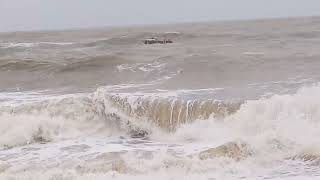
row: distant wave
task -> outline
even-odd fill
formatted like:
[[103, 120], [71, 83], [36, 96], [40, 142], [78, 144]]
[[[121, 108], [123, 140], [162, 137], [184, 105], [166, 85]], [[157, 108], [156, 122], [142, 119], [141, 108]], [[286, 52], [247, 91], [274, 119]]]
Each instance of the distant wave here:
[[153, 37], [163, 39], [163, 38], [170, 39], [174, 41], [178, 40], [182, 40], [191, 39], [197, 37], [197, 36], [193, 34], [189, 34], [178, 32], [167, 32], [159, 33], [161, 32], [155, 33], [145, 32], [143, 33], [139, 33], [135, 34], [125, 35], [103, 39], [99, 39], [91, 42], [84, 43], [85, 48], [86, 47], [96, 47], [108, 45], [132, 45], [143, 44], [144, 39]]
[[10, 42], [12, 43], [0, 43], [0, 48], [6, 49], [9, 48], [20, 48], [18, 47], [25, 48], [29, 48], [36, 47], [44, 45], [53, 46], [62, 46], [75, 44], [72, 42], [20, 42], [16, 43]]
[[62, 66], [58, 69], [58, 72], [62, 72], [79, 71], [86, 71], [91, 69], [107, 68], [111, 68], [111, 73], [113, 68], [115, 69], [117, 65], [127, 61], [127, 60], [118, 56], [114, 55], [106, 55], [102, 56], [88, 57], [80, 59], [79, 60], [78, 58], [76, 62], [72, 62], [72, 59], [68, 62]]
[[106, 56], [86, 57], [82, 58], [78, 58], [74, 62], [72, 58], [66, 60], [62, 62], [55, 62], [45, 61], [40, 59], [39, 61], [30, 59], [25, 60], [21, 59], [4, 59], [0, 61], [0, 70], [4, 71], [8, 70], [15, 71], [13, 70], [22, 71], [38, 71], [45, 70], [49, 68], [54, 69], [58, 72], [77, 71], [87, 70], [91, 68], [109, 67], [113, 67], [116, 68], [116, 65], [120, 64], [125, 61], [125, 60], [119, 57], [110, 55], [111, 56], [107, 55]]
[[15, 70], [19, 71], [20, 70], [36, 71], [39, 70], [47, 69], [51, 67], [53, 67], [57, 65], [56, 63], [47, 62], [43, 61], [27, 60], [16, 60], [10, 59], [8, 60], [1, 60], [0, 63], [0, 70], [4, 71]]

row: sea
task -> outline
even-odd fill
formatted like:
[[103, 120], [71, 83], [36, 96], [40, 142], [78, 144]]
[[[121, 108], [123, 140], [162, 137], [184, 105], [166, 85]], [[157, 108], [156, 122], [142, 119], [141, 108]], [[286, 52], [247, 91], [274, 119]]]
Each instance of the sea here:
[[[60, 31], [0, 32], [0, 180], [103, 180], [107, 179], [134, 180], [254, 180], [264, 179], [279, 180], [297, 180], [320, 179], [320, 17], [289, 18], [236, 21], [190, 23], [159, 25], [78, 29]], [[166, 44], [144, 44], [143, 40], [152, 38], [173, 41]]]

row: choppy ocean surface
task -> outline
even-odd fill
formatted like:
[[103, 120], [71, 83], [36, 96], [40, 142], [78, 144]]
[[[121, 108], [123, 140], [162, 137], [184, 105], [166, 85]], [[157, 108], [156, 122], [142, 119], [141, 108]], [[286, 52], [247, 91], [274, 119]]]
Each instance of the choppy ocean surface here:
[[[0, 33], [0, 179], [52, 180], [97, 179], [178, 179], [201, 179], [205, 180], [238, 179], [252, 180], [257, 179], [320, 179], [320, 17], [306, 18], [187, 24], [140, 27], [70, 30], [66, 31], [22, 32]], [[173, 44], [158, 44], [144, 45], [143, 39], [152, 37], [172, 40]]]

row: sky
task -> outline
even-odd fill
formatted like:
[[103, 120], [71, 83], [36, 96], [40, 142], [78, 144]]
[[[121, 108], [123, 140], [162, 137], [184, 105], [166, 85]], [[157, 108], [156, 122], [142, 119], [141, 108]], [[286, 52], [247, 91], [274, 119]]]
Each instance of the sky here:
[[227, 20], [268, 18], [281, 17], [310, 16], [320, 15], [320, 0], [0, 0], [0, 31], [18, 31], [41, 30], [79, 28], [92, 27], [134, 25], [145, 24], [155, 24], [189, 22]]

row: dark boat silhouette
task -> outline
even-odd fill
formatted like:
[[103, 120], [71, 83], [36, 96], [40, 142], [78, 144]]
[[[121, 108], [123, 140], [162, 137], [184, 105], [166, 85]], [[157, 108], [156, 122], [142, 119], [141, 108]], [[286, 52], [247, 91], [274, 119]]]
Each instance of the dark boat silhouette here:
[[162, 44], [173, 43], [173, 41], [169, 39], [166, 39], [160, 40], [156, 38], [155, 38], [151, 37], [153, 38], [148, 38], [143, 40], [144, 44]]

